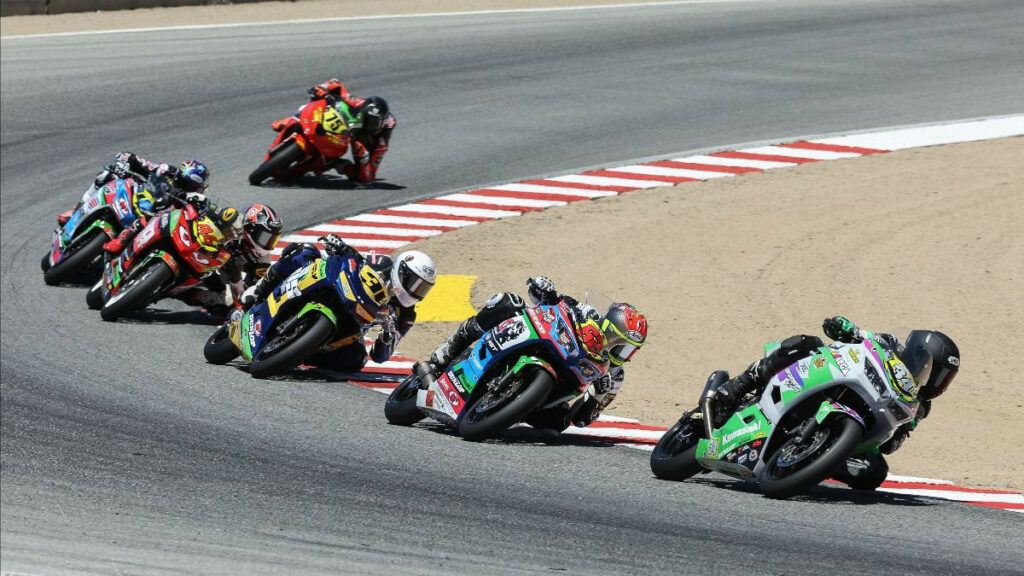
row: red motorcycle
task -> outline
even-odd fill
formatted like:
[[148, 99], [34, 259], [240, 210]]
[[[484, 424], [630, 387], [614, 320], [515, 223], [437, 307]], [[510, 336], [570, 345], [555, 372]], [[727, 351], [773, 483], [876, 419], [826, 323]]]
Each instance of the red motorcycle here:
[[249, 175], [249, 183], [257, 186], [269, 177], [281, 178], [296, 177], [309, 172], [319, 175], [328, 170], [332, 162], [346, 153], [350, 142], [349, 130], [356, 120], [343, 106], [335, 106], [334, 99], [328, 98], [310, 102], [302, 108], [298, 118], [290, 117], [274, 121], [271, 126], [278, 134], [265, 156], [262, 164]]
[[204, 277], [212, 273], [229, 259], [230, 253], [222, 249], [223, 235], [207, 210], [200, 212], [188, 205], [181, 209], [166, 211], [155, 217], [136, 235], [131, 246], [122, 251], [120, 255], [106, 263], [102, 279], [87, 293], [86, 300], [90, 308], [99, 309], [104, 320], [114, 320], [132, 311], [142, 309], [159, 299], [184, 293], [202, 283]]

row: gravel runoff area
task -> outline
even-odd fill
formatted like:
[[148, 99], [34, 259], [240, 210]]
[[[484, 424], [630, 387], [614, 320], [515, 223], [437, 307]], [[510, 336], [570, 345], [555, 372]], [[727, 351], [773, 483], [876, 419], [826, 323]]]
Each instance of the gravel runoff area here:
[[[1024, 138], [1016, 138], [909, 150], [635, 192], [463, 228], [403, 248], [419, 248], [433, 255], [444, 273], [478, 275], [471, 302], [478, 307], [495, 291], [525, 292], [526, 275], [548, 274], [562, 291], [578, 295], [591, 288], [638, 305], [650, 320], [650, 340], [629, 367], [625, 389], [608, 412], [666, 426], [694, 404], [708, 373], [719, 368], [737, 372], [758, 357], [764, 342], [799, 333], [818, 334], [824, 317], [842, 313], [867, 329], [904, 333], [914, 327], [937, 328], [951, 335], [961, 347], [964, 370], [901, 450], [890, 458], [893, 473], [948, 479], [967, 485], [1024, 490], [1024, 448], [1012, 441], [1024, 413], [1017, 351], [1024, 348], [1024, 309], [1020, 305], [1024, 275], [1024, 248], [1019, 223], [1024, 220], [1024, 188], [1015, 167], [1024, 155]], [[403, 343], [403, 354], [425, 357], [457, 324], [418, 325]]]

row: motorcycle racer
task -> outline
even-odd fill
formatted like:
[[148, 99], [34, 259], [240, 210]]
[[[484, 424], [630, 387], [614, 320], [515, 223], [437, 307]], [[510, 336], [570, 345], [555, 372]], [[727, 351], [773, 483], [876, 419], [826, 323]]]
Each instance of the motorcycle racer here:
[[[527, 279], [528, 294], [535, 305], [555, 305], [563, 301], [573, 310], [577, 321], [582, 325], [591, 323], [598, 328], [599, 342], [588, 342], [589, 333], [583, 329], [583, 345], [597, 350], [609, 367], [609, 376], [596, 384], [591, 395], [571, 406], [567, 401], [551, 408], [535, 412], [527, 421], [531, 426], [560, 433], [571, 424], [582, 428], [594, 422], [614, 399], [622, 388], [625, 373], [624, 366], [647, 339], [647, 319], [634, 306], [624, 303], [613, 303], [602, 317], [594, 308], [567, 295], [558, 293], [552, 281], [543, 276]], [[519, 313], [526, 305], [521, 297], [513, 293], [500, 293], [492, 296], [476, 314], [463, 322], [452, 335], [435, 350], [427, 361], [418, 362], [413, 369], [422, 379], [436, 379], [448, 364], [474, 342], [503, 321]]]
[[[335, 107], [344, 118], [352, 120], [348, 123], [351, 127], [348, 133], [354, 161], [349, 161], [341, 157], [337, 158], [333, 165], [337, 172], [359, 183], [369, 183], [375, 180], [378, 168], [388, 150], [391, 134], [396, 125], [396, 121], [384, 99], [378, 96], [364, 98], [354, 97], [338, 79], [331, 79], [309, 89], [310, 101], [327, 100], [328, 104]], [[302, 109], [295, 114], [298, 119]]]
[[[183, 199], [190, 194], [205, 194], [209, 180], [209, 170], [205, 164], [197, 160], [186, 160], [176, 167], [165, 164], [156, 164], [131, 152], [121, 152], [115, 156], [112, 164], [105, 167], [95, 178], [93, 184], [96, 189], [107, 184], [112, 179], [136, 176], [148, 181], [151, 185], [148, 189], [152, 197], [139, 199], [137, 208], [142, 216], [151, 216], [173, 205], [179, 207], [184, 205]], [[59, 226], [67, 222], [74, 210], [73, 208], [57, 216]]]
[[[391, 294], [390, 303], [380, 311], [381, 328], [368, 355], [360, 333], [354, 341], [330, 351], [318, 353], [310, 359], [311, 363], [323, 368], [345, 372], [359, 372], [369, 359], [381, 363], [391, 357], [399, 342], [415, 324], [416, 316], [415, 307], [431, 290], [436, 280], [436, 270], [433, 260], [423, 252], [413, 250], [400, 253], [393, 259], [389, 256], [371, 253], [365, 256], [344, 242], [342, 238], [332, 234], [318, 239], [324, 243], [326, 255], [353, 258], [372, 267], [385, 279]], [[245, 309], [269, 296], [274, 288], [294, 272], [325, 256], [313, 243], [293, 243], [284, 249], [279, 260], [270, 267], [259, 281], [243, 293], [240, 301]]]
[[[869, 332], [858, 327], [842, 315], [824, 319], [822, 328], [826, 336], [837, 342], [852, 343], [870, 340], [878, 344], [886, 351], [886, 355], [898, 357], [910, 374], [892, 374], [897, 380], [906, 381], [905, 389], [914, 391], [919, 405], [914, 420], [900, 427], [879, 449], [884, 454], [890, 454], [899, 449], [921, 420], [929, 414], [932, 401], [946, 390], [959, 370], [960, 358], [958, 347], [948, 336], [939, 331], [913, 330], [902, 344], [891, 334]], [[741, 374], [717, 386], [713, 392], [715, 427], [732, 415], [744, 396], [750, 393], [760, 394], [774, 375], [801, 358], [807, 357], [824, 344], [819, 337], [810, 335], [796, 335], [782, 341], [778, 349], [753, 363]], [[870, 465], [887, 469], [887, 464], [880, 454]]]

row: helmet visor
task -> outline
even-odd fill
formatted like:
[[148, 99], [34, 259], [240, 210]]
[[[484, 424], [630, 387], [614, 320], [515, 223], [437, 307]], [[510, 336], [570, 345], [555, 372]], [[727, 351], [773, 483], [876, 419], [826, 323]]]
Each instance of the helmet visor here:
[[625, 343], [612, 347], [608, 354], [613, 364], [619, 365], [624, 363], [630, 361], [635, 354], [639, 350], [639, 346], [632, 343]]
[[418, 301], [422, 300], [430, 291], [433, 288], [434, 284], [416, 274], [405, 262], [401, 262], [399, 266], [399, 279], [403, 289], [413, 298]]
[[279, 241], [281, 236], [280, 232], [273, 232], [269, 230], [261, 229], [255, 231], [255, 233], [250, 235], [251, 238], [254, 244], [264, 249], [269, 250], [276, 246]]

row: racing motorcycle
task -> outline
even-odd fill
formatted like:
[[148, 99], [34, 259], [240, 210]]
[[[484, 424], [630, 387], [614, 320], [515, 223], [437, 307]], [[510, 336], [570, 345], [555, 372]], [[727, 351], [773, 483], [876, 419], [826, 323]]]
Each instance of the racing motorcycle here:
[[205, 359], [211, 364], [224, 364], [241, 355], [249, 365], [250, 376], [260, 378], [292, 368], [319, 351], [328, 351], [362, 341], [364, 333], [377, 322], [377, 318], [391, 313], [387, 306], [390, 299], [388, 288], [377, 270], [353, 257], [329, 255], [315, 260], [305, 267], [297, 270], [275, 288], [268, 297], [245, 311], [237, 310], [208, 340], [204, 348]]
[[[853, 488], [874, 489], [885, 479], [885, 470], [872, 472], [863, 470], [863, 463], [870, 460], [901, 425], [911, 422], [918, 411], [917, 387], [903, 362], [871, 339], [855, 344], [836, 343], [819, 348], [814, 355], [799, 360], [772, 377], [762, 393], [744, 402], [721, 426], [714, 426], [714, 390], [729, 377], [725, 372], [714, 372], [706, 384], [698, 409], [687, 413], [662, 436], [651, 455], [651, 469], [658, 478], [682, 481], [697, 474], [713, 471], [756, 483], [763, 494], [772, 498], [786, 498], [802, 494], [844, 467], [849, 475], [860, 469], [863, 474], [848, 482]], [[766, 345], [766, 355], [779, 347], [779, 342]]]
[[563, 301], [558, 304], [527, 308], [493, 328], [446, 366], [439, 377], [425, 385], [421, 375], [414, 372], [392, 391], [385, 404], [385, 416], [391, 424], [410, 425], [428, 417], [454, 428], [466, 440], [480, 440], [495, 436], [516, 423], [526, 420], [536, 411], [554, 407], [566, 401], [583, 401], [591, 384], [607, 376], [607, 365], [602, 356], [603, 344], [587, 346], [574, 310]]
[[346, 153], [350, 140], [348, 133], [355, 119], [334, 105], [335, 101], [331, 98], [311, 101], [303, 107], [298, 118], [290, 117], [272, 122], [272, 128], [278, 133], [264, 157], [264, 162], [249, 175], [249, 184], [258, 185], [270, 177], [282, 178], [296, 177], [309, 172], [319, 175], [330, 168], [330, 163]]
[[109, 321], [115, 320], [133, 311], [142, 309], [161, 298], [181, 294], [201, 284], [204, 278], [215, 271], [227, 261], [231, 254], [220, 248], [220, 233], [208, 210], [197, 211], [193, 206], [187, 204], [184, 208], [165, 211], [150, 219], [146, 226], [136, 235], [131, 246], [122, 251], [120, 255], [106, 262], [102, 277], [87, 293], [86, 300], [90, 308], [99, 309], [103, 319]]
[[[126, 227], [131, 225], [138, 217], [140, 209], [150, 209], [154, 201], [154, 196], [143, 179], [135, 177], [115, 178], [102, 187], [90, 186], [68, 220], [54, 232], [50, 250], [43, 258], [41, 264], [46, 285], [55, 285], [77, 277], [81, 273], [86, 272], [94, 274], [98, 271], [104, 243], [114, 238]], [[86, 280], [95, 280], [95, 276]]]

